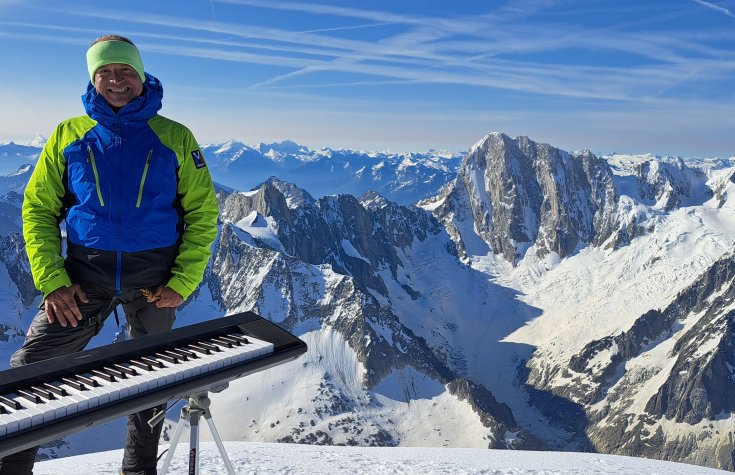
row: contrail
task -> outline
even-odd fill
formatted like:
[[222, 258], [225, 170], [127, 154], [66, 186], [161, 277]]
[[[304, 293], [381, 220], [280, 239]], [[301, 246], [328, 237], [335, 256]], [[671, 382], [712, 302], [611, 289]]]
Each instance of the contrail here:
[[735, 18], [735, 14], [734, 14], [727, 8], [719, 6], [707, 1], [703, 0], [692, 0], [701, 5], [716, 11], [723, 13], [728, 16]]

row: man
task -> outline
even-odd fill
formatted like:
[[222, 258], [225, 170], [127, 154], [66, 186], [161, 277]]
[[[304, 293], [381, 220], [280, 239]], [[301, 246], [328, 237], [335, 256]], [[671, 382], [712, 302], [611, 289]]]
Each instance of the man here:
[[[175, 307], [181, 305], [200, 283], [216, 233], [218, 207], [210, 174], [194, 137], [186, 127], [158, 115], [163, 93], [160, 81], [145, 71], [138, 49], [128, 38], [110, 34], [96, 40], [86, 53], [91, 82], [82, 98], [87, 114], [60, 123], [45, 146], [26, 189], [23, 206], [24, 237], [35, 284], [45, 300], [29, 329], [23, 346], [11, 357], [12, 368], [83, 349], [119, 303], [123, 306], [131, 338], [172, 329]], [[146, 422], [166, 405], [129, 416], [122, 474], [155, 474], [161, 423], [152, 429]], [[1, 463], [0, 474], [31, 474], [37, 447], [6, 457]], [[62, 238], [59, 224], [64, 220], [66, 229], [66, 258], [62, 258]]]

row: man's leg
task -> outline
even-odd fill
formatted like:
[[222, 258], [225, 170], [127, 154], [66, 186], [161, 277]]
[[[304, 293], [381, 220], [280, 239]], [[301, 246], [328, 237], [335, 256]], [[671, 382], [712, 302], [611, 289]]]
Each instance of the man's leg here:
[[[10, 362], [11, 367], [17, 367], [69, 353], [80, 351], [85, 348], [89, 341], [98, 331], [107, 316], [112, 309], [111, 302], [114, 295], [108, 291], [85, 285], [83, 287], [89, 299], [88, 303], [77, 301], [78, 306], [83, 317], [76, 327], [69, 325], [63, 327], [56, 322], [50, 324], [42, 307], [36, 315], [29, 328], [23, 346], [12, 355]], [[31, 474], [37, 452], [40, 447], [34, 447], [6, 456], [0, 463], [0, 475], [22, 475]]]
[[[123, 475], [155, 475], [158, 455], [158, 443], [163, 426], [162, 422], [151, 428], [147, 423], [155, 414], [166, 410], [166, 404], [129, 415], [128, 418], [126, 443], [122, 465]], [[133, 338], [170, 330], [175, 322], [175, 308], [157, 308], [154, 303], [149, 303], [139, 291], [135, 290], [126, 293], [121, 296], [126, 317], [129, 335]]]

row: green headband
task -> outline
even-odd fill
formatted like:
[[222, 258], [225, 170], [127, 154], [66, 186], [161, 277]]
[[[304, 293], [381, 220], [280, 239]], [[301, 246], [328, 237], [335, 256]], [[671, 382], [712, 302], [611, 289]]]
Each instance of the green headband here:
[[143, 64], [138, 50], [135, 45], [122, 41], [111, 40], [94, 44], [87, 51], [86, 56], [88, 69], [91, 81], [94, 83], [94, 77], [96, 70], [103, 66], [116, 63], [129, 65], [137, 72], [142, 82], [145, 82], [145, 77]]

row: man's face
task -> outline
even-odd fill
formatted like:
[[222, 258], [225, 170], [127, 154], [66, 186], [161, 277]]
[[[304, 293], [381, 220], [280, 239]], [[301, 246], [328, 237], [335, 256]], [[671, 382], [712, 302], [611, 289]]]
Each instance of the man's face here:
[[95, 73], [95, 77], [94, 85], [96, 89], [103, 97], [110, 106], [117, 110], [125, 105], [137, 97], [140, 96], [143, 90], [143, 85], [136, 70], [128, 65], [115, 63], [102, 66]]

